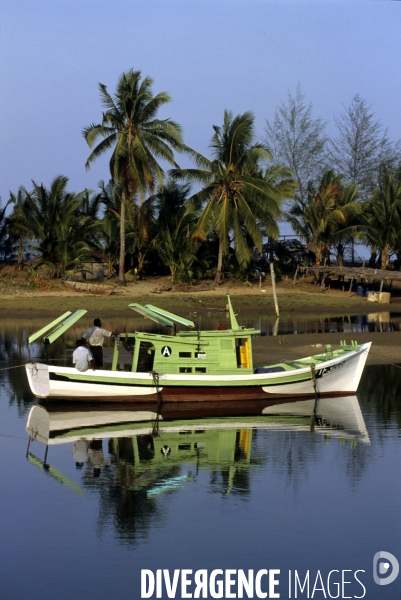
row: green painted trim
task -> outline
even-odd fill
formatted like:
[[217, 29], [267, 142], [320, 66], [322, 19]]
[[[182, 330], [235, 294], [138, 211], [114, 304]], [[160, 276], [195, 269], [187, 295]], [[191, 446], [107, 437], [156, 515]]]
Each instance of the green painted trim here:
[[[243, 338], [249, 335], [255, 335], [260, 334], [260, 330], [252, 328], [240, 328], [237, 330], [228, 329], [224, 330], [204, 330], [200, 331], [200, 339], [207, 338], [225, 338], [227, 337], [232, 339]], [[199, 339], [197, 333], [190, 331], [178, 331], [176, 337], [181, 338]], [[156, 334], [148, 334], [151, 335], [158, 335]]]
[[[270, 415], [256, 415], [254, 416], [232, 417], [207, 418], [191, 420], [160, 421], [159, 425], [163, 432], [168, 433], [170, 427], [180, 427], [183, 429], [190, 426], [217, 425], [223, 425], [227, 428], [227, 424], [232, 424], [235, 428], [235, 424], [258, 423], [262, 424], [265, 423], [299, 425], [310, 425], [310, 417]], [[125, 431], [131, 429], [148, 429], [153, 425], [153, 420], [142, 422], [129, 422], [115, 425], [99, 426], [73, 429], [61, 434], [54, 435], [51, 439], [66, 439], [80, 435], [89, 435], [92, 433]]]
[[[161, 388], [174, 387], [185, 388], [202, 387], [200, 388], [229, 387], [266, 387], [276, 385], [283, 385], [291, 383], [296, 383], [311, 379], [310, 373], [299, 374], [294, 369], [294, 375], [283, 378], [260, 379], [252, 381], [246, 380], [235, 380], [225, 381], [220, 379], [212, 380], [207, 380], [201, 375], [197, 378], [192, 380], [160, 379], [159, 384]], [[104, 384], [141, 387], [153, 387], [154, 383], [151, 374], [142, 373], [148, 377], [141, 379], [131, 379], [126, 378], [122, 379], [108, 377], [106, 376], [101, 378], [90, 375], [81, 374], [77, 370], [77, 374], [63, 373], [57, 373], [55, 370], [54, 374], [72, 381], [81, 382], [94, 383], [100, 386]], [[218, 377], [218, 375], [233, 375], [238, 374], [239, 369], [235, 372], [229, 372], [221, 368], [221, 372], [215, 371], [212, 375]], [[171, 378], [178, 373], [168, 373]]]
[[202, 336], [198, 337], [194, 335], [189, 340], [180, 338], [179, 336], [172, 336], [156, 334], [152, 334], [144, 332], [138, 332], [135, 334], [135, 338], [141, 341], [145, 341], [150, 342], [154, 344], [158, 342], [161, 345], [167, 345], [171, 344], [175, 345], [179, 344], [197, 346], [200, 338], [201, 345], [206, 347], [209, 343], [203, 341]]
[[68, 311], [41, 329], [37, 332], [33, 334], [28, 338], [28, 342], [29, 344], [36, 340], [37, 339], [43, 334], [50, 330], [53, 326], [54, 327], [73, 313], [70, 312], [72, 311]]

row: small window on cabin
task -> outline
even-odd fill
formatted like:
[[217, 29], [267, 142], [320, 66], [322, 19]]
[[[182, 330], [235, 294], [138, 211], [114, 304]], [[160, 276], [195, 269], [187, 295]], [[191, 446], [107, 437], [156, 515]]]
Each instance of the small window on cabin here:
[[206, 373], [206, 368], [200, 367], [195, 367], [195, 373]]
[[179, 370], [180, 373], [192, 373], [192, 368], [190, 367], [180, 367]]
[[186, 451], [191, 450], [191, 444], [179, 444], [178, 446], [178, 450], [181, 450]]
[[179, 352], [179, 358], [190, 358], [192, 357], [192, 353], [190, 352]]

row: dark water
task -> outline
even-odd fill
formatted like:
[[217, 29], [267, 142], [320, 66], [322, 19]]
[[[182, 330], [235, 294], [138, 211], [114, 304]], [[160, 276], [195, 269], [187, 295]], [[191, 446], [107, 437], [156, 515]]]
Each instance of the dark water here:
[[[310, 405], [298, 403], [291, 416], [278, 414], [258, 423], [228, 420], [224, 423], [184, 424], [172, 430], [162, 428], [160, 438], [149, 437], [149, 429], [134, 433], [128, 425], [110, 424], [107, 433], [86, 428], [71, 437], [54, 434], [43, 468], [46, 445], [36, 441], [31, 443], [27, 457], [28, 436], [24, 429], [33, 400], [21, 368], [0, 371], [0, 445], [2, 458], [0, 494], [0, 599], [5, 600], [28, 598], [34, 600], [129, 599], [141, 597], [141, 570], [169, 569], [172, 578], [174, 569], [193, 570], [187, 577], [193, 580], [197, 570], [233, 570], [254, 571], [278, 569], [276, 593], [282, 598], [289, 598], [288, 574], [291, 569], [293, 598], [357, 597], [399, 599], [401, 575], [391, 584], [378, 586], [373, 580], [373, 556], [380, 551], [390, 552], [401, 561], [401, 369], [392, 366], [366, 367], [357, 396], [346, 400], [334, 410], [322, 404], [313, 433], [310, 428]], [[0, 368], [17, 365], [24, 356], [27, 324], [6, 324], [1, 333]], [[294, 570], [302, 584], [309, 569], [310, 589], [294, 594]], [[261, 591], [268, 593], [268, 575], [261, 576]], [[55, 348], [66, 355], [63, 339]], [[91, 446], [75, 444], [82, 436]], [[175, 598], [182, 598], [180, 578]], [[237, 595], [236, 583], [228, 590]], [[51, 418], [63, 419], [56, 411]], [[66, 342], [72, 345], [74, 334]], [[213, 585], [206, 597], [212, 597]], [[168, 598], [163, 584], [163, 597]]]

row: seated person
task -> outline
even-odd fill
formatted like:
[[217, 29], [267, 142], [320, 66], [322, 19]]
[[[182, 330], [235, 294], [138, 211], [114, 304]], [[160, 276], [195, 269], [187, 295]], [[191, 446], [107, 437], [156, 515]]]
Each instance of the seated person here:
[[76, 369], [83, 372], [88, 370], [90, 368], [95, 371], [95, 365], [93, 357], [89, 349], [85, 347], [85, 341], [82, 339], [78, 339], [76, 342], [76, 349], [73, 353], [72, 359]]

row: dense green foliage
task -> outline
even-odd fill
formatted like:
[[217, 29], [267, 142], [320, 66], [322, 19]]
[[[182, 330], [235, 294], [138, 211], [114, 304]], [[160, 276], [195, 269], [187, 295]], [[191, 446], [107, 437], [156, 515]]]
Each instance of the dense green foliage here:
[[[47, 186], [33, 182], [31, 189], [21, 188], [10, 196], [4, 208], [0, 208], [0, 252], [3, 259], [15, 258], [20, 270], [27, 264], [32, 271], [44, 267], [53, 277], [64, 278], [86, 270], [93, 261], [104, 262], [108, 276], [118, 276], [120, 282], [145, 275], [170, 274], [173, 281], [189, 282], [214, 275], [217, 284], [223, 273], [246, 274], [253, 270], [262, 255], [267, 262], [269, 257], [264, 243], [279, 238], [279, 223], [286, 219], [320, 264], [325, 260], [343, 264], [345, 251], [358, 238], [371, 249], [371, 266], [386, 268], [393, 254], [397, 257], [396, 267], [401, 264], [401, 145], [392, 143], [364, 100], [357, 95], [339, 118], [335, 119], [338, 134], [330, 140], [323, 120], [313, 117], [311, 104], [307, 104], [300, 88], [277, 109], [272, 123], [267, 122], [264, 142], [256, 130], [252, 112], [235, 115], [225, 110], [222, 126], [213, 126], [209, 158], [184, 145], [180, 126], [171, 119], [158, 119], [159, 110], [171, 100], [166, 91], [153, 96], [151, 79], [132, 69], [119, 78], [115, 94], [111, 95], [104, 84], [99, 84], [101, 101], [104, 109], [100, 123], [87, 126], [82, 132], [91, 150], [86, 164], [87, 168], [102, 154], [110, 153], [108, 183], [100, 182], [98, 191], [69, 192], [67, 176], [58, 176]], [[181, 169], [176, 163], [176, 152], [185, 153], [194, 163], [194, 168]], [[173, 168], [166, 174], [164, 164]]]

